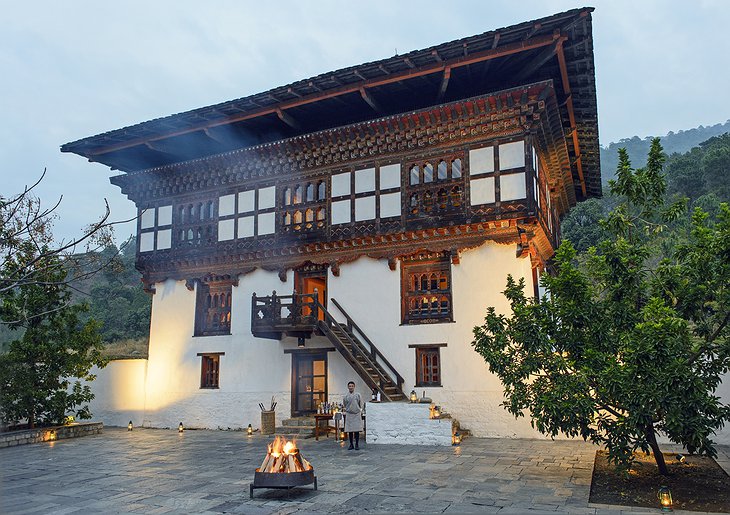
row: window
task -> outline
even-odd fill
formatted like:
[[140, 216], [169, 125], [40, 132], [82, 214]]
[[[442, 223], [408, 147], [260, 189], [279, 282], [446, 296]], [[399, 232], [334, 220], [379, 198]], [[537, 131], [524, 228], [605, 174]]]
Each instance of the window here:
[[437, 386], [441, 386], [440, 359], [440, 347], [424, 347], [416, 347], [416, 378], [415, 385], [418, 387]]
[[200, 389], [215, 389], [219, 388], [220, 356], [225, 354], [221, 352], [222, 353], [200, 353], [197, 355], [201, 357], [201, 372]]
[[231, 322], [232, 283], [209, 283], [198, 282], [196, 290], [196, 307], [195, 336], [200, 336], [221, 335], [230, 334]]
[[450, 322], [453, 320], [450, 263], [450, 254], [446, 253], [432, 254], [423, 253], [403, 258], [401, 269], [402, 313], [403, 324]]

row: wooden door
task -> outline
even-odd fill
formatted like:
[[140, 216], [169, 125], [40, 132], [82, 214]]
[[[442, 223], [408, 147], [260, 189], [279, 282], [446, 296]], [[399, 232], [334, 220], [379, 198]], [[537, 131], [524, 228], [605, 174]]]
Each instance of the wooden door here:
[[292, 354], [292, 416], [304, 416], [316, 413], [318, 404], [327, 401], [327, 358], [326, 353], [297, 352]]
[[[298, 293], [311, 295], [316, 292], [318, 296], [318, 300], [321, 305], [326, 307], [327, 301], [326, 270], [299, 270], [295, 272], [295, 288]], [[310, 314], [309, 308], [305, 307], [302, 313], [305, 317]], [[320, 310], [318, 313], [318, 320], [324, 320], [324, 315]]]

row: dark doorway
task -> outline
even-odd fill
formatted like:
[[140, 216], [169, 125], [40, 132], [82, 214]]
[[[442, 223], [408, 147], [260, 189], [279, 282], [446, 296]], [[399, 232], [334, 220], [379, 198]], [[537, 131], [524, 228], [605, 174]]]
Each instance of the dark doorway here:
[[[326, 308], [327, 304], [327, 270], [326, 265], [305, 265], [295, 271], [294, 285], [297, 293], [313, 295], [316, 291], [319, 303]], [[324, 315], [321, 311], [318, 314], [318, 320], [324, 320]], [[309, 312], [303, 312], [303, 315], [309, 315]], [[308, 311], [308, 307], [303, 309]]]
[[292, 353], [292, 416], [299, 416], [310, 415], [316, 413], [317, 407], [321, 402], [325, 402], [327, 398], [327, 352], [305, 352]]

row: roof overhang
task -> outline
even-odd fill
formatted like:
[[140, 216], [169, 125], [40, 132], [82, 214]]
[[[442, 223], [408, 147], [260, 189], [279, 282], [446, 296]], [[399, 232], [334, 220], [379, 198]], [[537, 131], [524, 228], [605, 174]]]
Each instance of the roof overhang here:
[[141, 123], [62, 145], [61, 151], [78, 154], [124, 172], [131, 172], [158, 167], [263, 144], [476, 96], [543, 80], [553, 80], [557, 86], [561, 122], [568, 139], [568, 152], [578, 200], [601, 194], [597, 117], [591, 26], [591, 8], [582, 8], [378, 61], [343, 69], [239, 99]]

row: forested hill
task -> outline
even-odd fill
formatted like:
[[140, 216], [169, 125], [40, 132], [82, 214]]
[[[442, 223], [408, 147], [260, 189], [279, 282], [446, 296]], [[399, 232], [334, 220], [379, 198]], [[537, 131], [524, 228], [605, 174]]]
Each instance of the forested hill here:
[[[601, 147], [600, 156], [602, 179], [605, 188], [608, 181], [614, 177], [618, 162], [618, 148], [626, 148], [634, 168], [645, 167], [647, 156], [653, 136], [648, 136], [642, 139], [637, 136], [625, 138], [617, 142], [610, 143], [607, 147]], [[730, 119], [724, 123], [706, 127], [702, 126], [687, 130], [681, 130], [677, 132], [672, 132], [660, 137], [661, 143], [667, 156], [677, 153], [681, 154], [689, 151], [703, 142], [715, 136], [730, 132]]]

